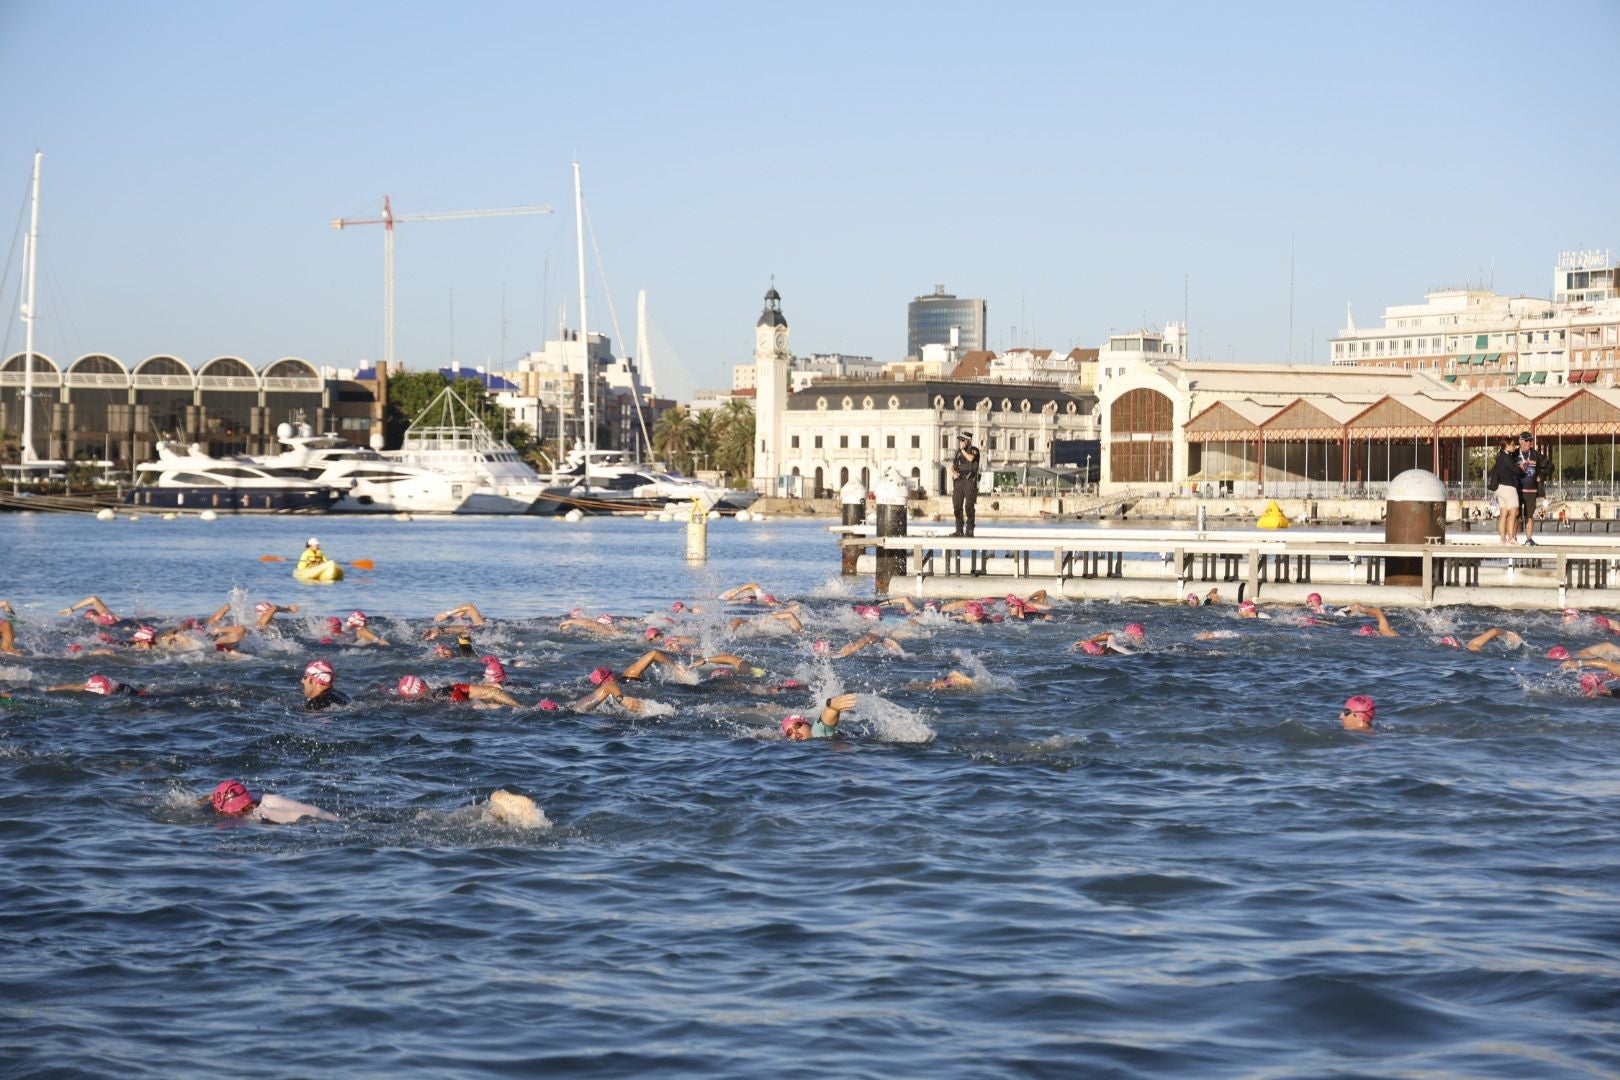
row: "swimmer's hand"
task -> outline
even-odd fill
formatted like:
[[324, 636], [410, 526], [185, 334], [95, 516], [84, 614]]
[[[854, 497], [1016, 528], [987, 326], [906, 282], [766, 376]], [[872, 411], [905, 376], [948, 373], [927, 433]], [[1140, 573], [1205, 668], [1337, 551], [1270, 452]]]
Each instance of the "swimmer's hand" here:
[[827, 699], [826, 707], [842, 712], [852, 708], [857, 703], [858, 697], [855, 693], [844, 693]]

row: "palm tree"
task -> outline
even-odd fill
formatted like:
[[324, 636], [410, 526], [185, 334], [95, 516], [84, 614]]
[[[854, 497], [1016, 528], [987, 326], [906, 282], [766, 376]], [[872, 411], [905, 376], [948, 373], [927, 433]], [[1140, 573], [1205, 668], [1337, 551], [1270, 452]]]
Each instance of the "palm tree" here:
[[662, 413], [655, 424], [652, 436], [654, 454], [679, 470], [683, 462], [690, 458], [692, 448], [697, 433], [691, 412], [684, 406], [676, 406]]
[[723, 425], [715, 454], [715, 467], [725, 472], [732, 481], [738, 483], [745, 482], [752, 474], [755, 432], [755, 415], [752, 406], [745, 401], [735, 400], [728, 403], [721, 417]]

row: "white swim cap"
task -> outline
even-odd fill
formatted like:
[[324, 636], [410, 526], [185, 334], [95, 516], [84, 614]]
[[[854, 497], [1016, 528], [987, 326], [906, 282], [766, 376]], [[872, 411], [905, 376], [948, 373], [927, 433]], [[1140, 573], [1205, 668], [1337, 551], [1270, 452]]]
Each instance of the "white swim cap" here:
[[306, 547], [319, 547], [319, 543], [317, 539], [312, 537], [307, 540]]

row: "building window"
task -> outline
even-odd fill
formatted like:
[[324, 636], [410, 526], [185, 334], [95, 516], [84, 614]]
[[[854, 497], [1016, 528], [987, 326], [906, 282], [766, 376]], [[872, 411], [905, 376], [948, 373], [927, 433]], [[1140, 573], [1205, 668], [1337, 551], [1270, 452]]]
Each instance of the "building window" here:
[[839, 445], [840, 449], [848, 449], [849, 445], [849, 438], [846, 434], [839, 437]]
[[892, 450], [896, 448], [896, 438], [893, 434], [886, 436], [886, 448]]
[[818, 450], [823, 449], [823, 436], [818, 434], [814, 436], [814, 448]]
[[993, 451], [993, 450], [997, 449], [998, 443], [998, 437], [993, 434], [988, 437], [988, 449]]
[[790, 439], [790, 447], [795, 450], [800, 448], [800, 436], [794, 434]]
[[914, 435], [911, 436], [911, 449], [916, 450], [920, 450], [920, 435]]
[[870, 436], [864, 434], [860, 436], [860, 445], [862, 449], [870, 449]]

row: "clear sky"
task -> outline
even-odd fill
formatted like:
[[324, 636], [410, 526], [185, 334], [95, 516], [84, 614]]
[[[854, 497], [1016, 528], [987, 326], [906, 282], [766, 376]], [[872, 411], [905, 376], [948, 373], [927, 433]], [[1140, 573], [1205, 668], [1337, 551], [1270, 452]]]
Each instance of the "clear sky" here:
[[[381, 228], [330, 229], [333, 217], [374, 217], [385, 192], [399, 214], [550, 203], [555, 216], [399, 224], [397, 234], [398, 357], [415, 370], [457, 361], [502, 367], [555, 331], [559, 303], [577, 319], [570, 161], [583, 163], [587, 205], [628, 352], [637, 289], [647, 289], [661, 392], [730, 385], [730, 366], [751, 361], [752, 328], [774, 274], [798, 353], [837, 351], [891, 360], [904, 354], [906, 302], [938, 285], [989, 302], [990, 346], [1096, 346], [1112, 331], [1190, 317], [1195, 357], [1319, 361], [1349, 302], [1362, 326], [1436, 285], [1485, 280], [1504, 293], [1548, 296], [1555, 256], [1568, 248], [1620, 248], [1620, 149], [1612, 97], [1620, 2], [1576, 0], [1550, 6], [1481, 2], [1315, 4], [659, 3], [157, 3], [2, 0], [0, 17], [0, 228], [11, 245], [5, 295], [14, 306], [32, 152], [44, 150], [39, 349], [62, 362], [95, 350], [129, 362], [168, 351], [194, 365], [229, 353], [258, 366], [285, 355], [350, 368], [381, 353]], [[591, 329], [611, 331], [603, 284], [591, 282]], [[22, 348], [13, 306], [4, 349]]]

